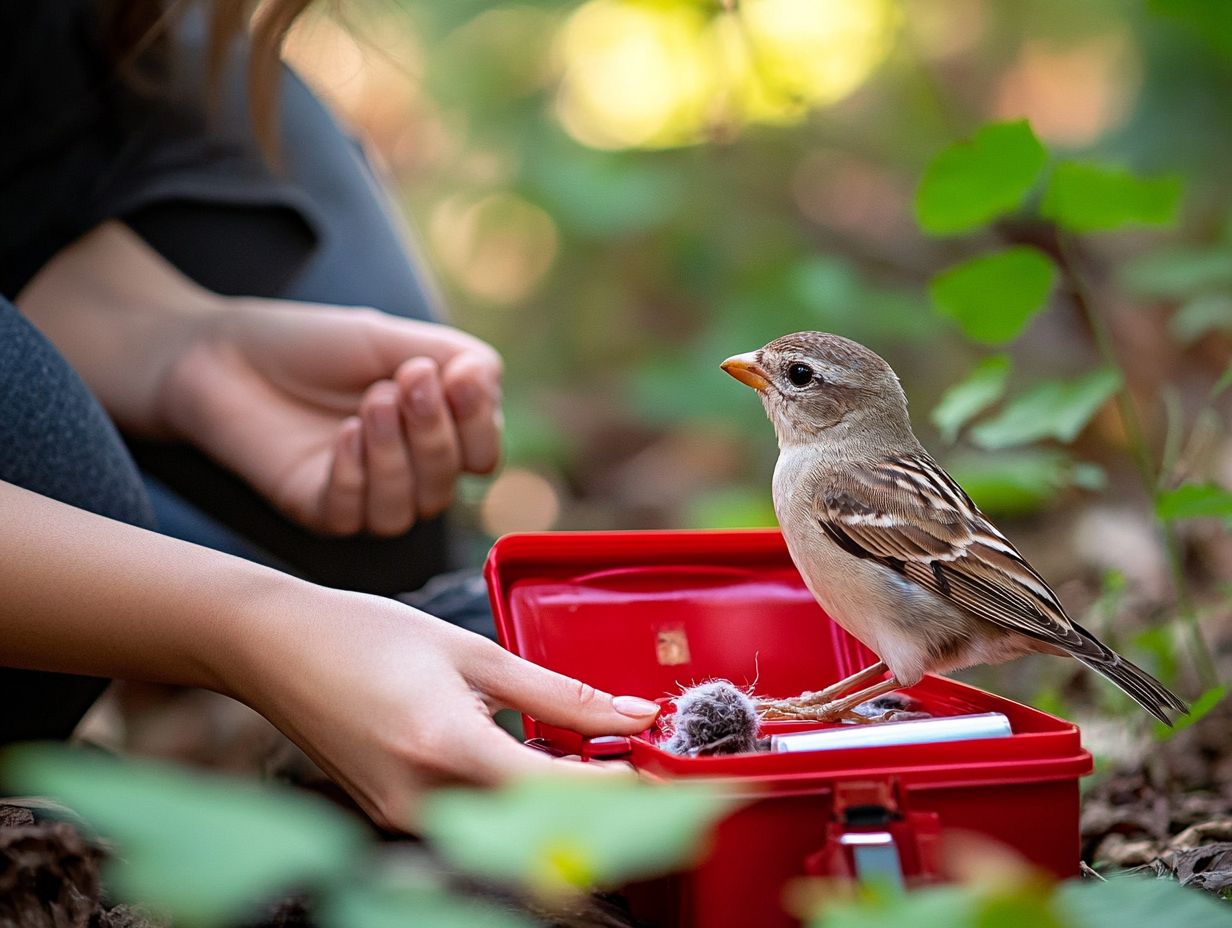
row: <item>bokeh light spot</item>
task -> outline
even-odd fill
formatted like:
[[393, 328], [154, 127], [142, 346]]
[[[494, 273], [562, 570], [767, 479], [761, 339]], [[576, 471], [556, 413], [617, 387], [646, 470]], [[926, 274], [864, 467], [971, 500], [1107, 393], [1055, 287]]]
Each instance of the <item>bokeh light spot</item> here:
[[634, 0], [589, 0], [574, 13], [562, 31], [559, 47], [562, 74], [556, 111], [567, 132], [583, 144], [607, 149], [664, 147], [702, 141], [733, 125], [749, 122], [781, 123], [801, 119], [811, 107], [829, 105], [853, 92], [888, 54], [900, 18], [891, 0], [747, 0], [734, 10], [709, 14], [702, 6], [639, 3]]
[[755, 72], [775, 96], [820, 107], [844, 98], [862, 84], [889, 51], [897, 21], [896, 8], [883, 0], [748, 0], [742, 7], [757, 66]]
[[567, 131], [584, 144], [600, 148], [655, 147], [689, 141], [699, 125], [700, 110], [711, 90], [712, 78], [701, 45], [706, 21], [700, 10], [688, 7], [656, 7], [617, 0], [589, 0], [574, 13], [561, 34], [560, 53], [564, 69], [556, 110]]
[[551, 483], [541, 475], [525, 469], [509, 468], [493, 481], [480, 507], [480, 517], [483, 528], [489, 535], [496, 537], [513, 532], [548, 530], [554, 526], [560, 513], [560, 503], [557, 492]]
[[429, 224], [430, 239], [441, 265], [468, 294], [494, 305], [512, 305], [526, 298], [541, 282], [553, 263], [558, 247], [558, 233], [554, 221], [544, 210], [517, 195], [502, 191], [478, 197], [455, 196], [441, 202], [432, 213]]
[[1004, 75], [997, 90], [996, 113], [1001, 118], [1029, 118], [1036, 134], [1047, 142], [1076, 147], [1090, 146], [1108, 132], [1124, 124], [1141, 80], [1139, 52], [1127, 31], [1117, 31], [1068, 48], [1059, 48], [1037, 41], [1025, 42], [1016, 62]]

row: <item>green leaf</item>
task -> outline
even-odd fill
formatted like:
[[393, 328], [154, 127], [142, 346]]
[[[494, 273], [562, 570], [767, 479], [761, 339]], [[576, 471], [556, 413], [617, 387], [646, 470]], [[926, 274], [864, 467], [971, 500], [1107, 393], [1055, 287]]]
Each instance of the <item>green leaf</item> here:
[[1232, 248], [1225, 244], [1219, 246], [1199, 248], [1183, 247], [1165, 249], [1147, 254], [1126, 265], [1119, 275], [1122, 283], [1134, 295], [1146, 298], [1169, 299], [1182, 299], [1194, 296], [1210, 289], [1232, 287]]
[[1067, 443], [1075, 439], [1108, 399], [1113, 396], [1121, 385], [1120, 375], [1113, 369], [1101, 369], [1072, 380], [1051, 380], [1038, 383], [1012, 400], [996, 416], [977, 425], [970, 433], [972, 441], [980, 447], [987, 449], [1007, 448], [1049, 438]]
[[921, 228], [934, 235], [946, 235], [970, 230], [1016, 208], [1034, 184], [1046, 160], [1046, 151], [1025, 120], [985, 125], [970, 140], [955, 143], [938, 154], [926, 168], [915, 197], [915, 216]]
[[1188, 344], [1214, 329], [1232, 330], [1232, 295], [1225, 293], [1207, 293], [1195, 297], [1183, 305], [1171, 318], [1169, 326], [1174, 336], [1183, 343]]
[[1193, 32], [1225, 58], [1232, 61], [1232, 16], [1226, 3], [1221, 0], [1151, 0], [1147, 7], [1154, 13], [1187, 21]]
[[966, 454], [955, 457], [949, 463], [950, 472], [981, 509], [992, 515], [1020, 515], [1036, 511], [1063, 490], [1072, 486], [1095, 490], [1101, 489], [1107, 480], [1103, 472], [1097, 465], [1076, 461], [1063, 451], [1052, 449], [1020, 449], [1011, 453], [991, 454]]
[[1160, 928], [1167, 926], [1183, 926], [1187, 928], [1227, 928], [1230, 920], [1228, 906], [1203, 892], [1183, 887], [1171, 880], [1119, 877], [1104, 882], [1068, 881], [1058, 886], [1054, 907], [1067, 924], [1079, 928]]
[[1080, 233], [1111, 230], [1131, 224], [1168, 225], [1176, 220], [1182, 192], [1182, 182], [1178, 176], [1144, 178], [1120, 168], [1073, 162], [1064, 162], [1057, 165], [1049, 182], [1040, 212], [1066, 230]]
[[998, 884], [927, 887], [897, 896], [868, 895], [856, 901], [827, 905], [808, 922], [809, 928], [1161, 928], [1181, 925], [1185, 928], [1225, 928], [1229, 923], [1228, 905], [1203, 892], [1182, 887], [1174, 881], [1126, 877], [1096, 882], [1069, 880], [1052, 888], [1039, 880], [1009, 885]]
[[522, 779], [499, 791], [448, 790], [435, 793], [426, 803], [422, 823], [424, 832], [447, 859], [468, 873], [520, 886], [547, 897], [584, 891], [594, 885], [610, 885], [667, 872], [689, 861], [712, 824], [733, 807], [733, 801], [713, 786], [701, 784], [650, 785], [625, 777], [554, 776]]
[[855, 902], [826, 905], [809, 923], [810, 928], [1074, 928], [1059, 920], [1054, 913], [1050, 890], [1045, 883], [1024, 881], [1018, 885], [979, 885], [924, 887], [909, 893], [891, 895], [866, 893]]
[[1157, 739], [1162, 741], [1170, 738], [1178, 732], [1194, 724], [1210, 713], [1225, 697], [1228, 692], [1228, 686], [1220, 685], [1208, 689], [1204, 692], [1190, 705], [1189, 712], [1175, 720], [1172, 726], [1167, 726], [1158, 721], [1154, 723], [1154, 732]]
[[1211, 401], [1217, 398], [1230, 387], [1232, 387], [1232, 363], [1230, 363], [1213, 386], [1209, 397]]
[[50, 795], [71, 808], [102, 835], [115, 842], [121, 853], [108, 864], [107, 878], [120, 896], [166, 909], [177, 922], [200, 926], [221, 924], [237, 918], [248, 904], [300, 884], [331, 876], [350, 866], [364, 846], [359, 824], [316, 797], [265, 788], [224, 777], [208, 777], [161, 764], [119, 760], [58, 745], [42, 744], [16, 747], [4, 755], [5, 784], [23, 792]]
[[1011, 368], [1011, 362], [1007, 355], [999, 355], [986, 358], [977, 364], [964, 379], [950, 387], [943, 395], [931, 414], [931, 419], [946, 441], [953, 442], [962, 427], [972, 418], [999, 400], [1004, 394]]
[[934, 277], [929, 286], [930, 297], [938, 311], [956, 320], [970, 339], [989, 344], [1002, 344], [1013, 340], [1036, 313], [1044, 307], [1055, 280], [1056, 272], [1052, 262], [1038, 250], [1025, 246], [1016, 246], [1003, 251], [974, 258], [951, 267]]
[[1212, 484], [1186, 484], [1160, 494], [1156, 501], [1156, 517], [1165, 520], [1172, 520], [1203, 517], [1232, 517], [1232, 492]]
[[401, 881], [389, 878], [341, 887], [328, 895], [315, 919], [326, 928], [451, 928], [533, 928], [538, 924], [507, 910], [476, 900], [452, 895], [435, 885], [427, 885], [408, 873]]
[[971, 888], [959, 886], [924, 887], [914, 893], [870, 893], [866, 887], [861, 887], [861, 897], [855, 901], [826, 904], [808, 923], [809, 928], [902, 928], [909, 925], [927, 928], [975, 928], [975, 919], [979, 901]]

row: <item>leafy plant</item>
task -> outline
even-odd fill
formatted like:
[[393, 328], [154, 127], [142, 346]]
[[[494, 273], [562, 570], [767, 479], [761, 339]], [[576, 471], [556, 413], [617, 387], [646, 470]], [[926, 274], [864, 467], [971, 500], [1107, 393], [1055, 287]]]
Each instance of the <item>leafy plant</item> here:
[[925, 171], [915, 198], [915, 215], [921, 227], [931, 234], [952, 234], [972, 230], [1016, 208], [1033, 186], [1047, 159], [1047, 153], [1025, 119], [1013, 122], [989, 124], [981, 128], [968, 140], [956, 143], [935, 156]]
[[[1177, 176], [1142, 177], [1124, 168], [1064, 160], [1048, 170], [1037, 216], [1052, 227], [1040, 240], [1056, 242], [1049, 253], [1021, 244], [968, 259], [934, 276], [929, 290], [938, 312], [954, 320], [968, 339], [983, 344], [1004, 345], [1017, 339], [1034, 316], [1043, 310], [1058, 278], [1092, 332], [1100, 366], [1076, 378], [1039, 380], [1006, 398], [1011, 363], [1004, 354], [987, 358], [942, 397], [932, 416], [944, 436], [953, 442], [975, 417], [984, 416], [966, 431], [975, 446], [990, 450], [1028, 446], [1043, 441], [1073, 443], [1110, 399], [1115, 399], [1144, 488], [1155, 503], [1154, 512], [1173, 568], [1182, 619], [1189, 631], [1191, 656], [1207, 703], [1218, 685], [1212, 661], [1197, 623], [1173, 525], [1176, 519], [1199, 516], [1232, 517], [1232, 493], [1212, 484], [1175, 484], [1180, 441], [1176, 402], [1168, 406], [1172, 422], [1161, 453], [1154, 450], [1127, 384], [1125, 362], [1115, 349], [1102, 310], [1086, 284], [1077, 234], [1113, 231], [1133, 225], [1172, 225], [1179, 212], [1183, 184]], [[1025, 122], [986, 125], [965, 142], [957, 142], [936, 155], [924, 173], [917, 193], [916, 212], [921, 228], [933, 235], [973, 230], [1009, 212], [1029, 210], [1027, 196], [1043, 170], [1048, 153]], [[1229, 321], [1232, 299], [1221, 289], [1229, 284], [1226, 257], [1191, 251], [1178, 260], [1145, 260], [1126, 275], [1138, 291], [1193, 295], [1174, 317], [1173, 328], [1186, 340]], [[1211, 389], [1208, 406], [1232, 380], [1227, 374]], [[993, 231], [1013, 242], [1013, 227], [1001, 225]], [[1007, 166], [1003, 175], [994, 170], [998, 159]], [[969, 185], [955, 178], [969, 172]]]
[[[4, 781], [10, 788], [52, 796], [80, 814], [87, 824], [117, 848], [107, 864], [106, 878], [119, 897], [154, 905], [182, 925], [208, 928], [236, 921], [255, 903], [289, 890], [311, 889], [319, 904], [318, 920], [326, 928], [378, 928], [410, 924], [427, 928], [453, 928], [481, 924], [499, 928], [528, 928], [530, 922], [516, 913], [449, 893], [431, 873], [412, 867], [382, 868], [358, 821], [322, 800], [300, 793], [190, 772], [164, 764], [123, 760], [48, 743], [12, 748], [3, 755]], [[597, 882], [612, 884], [668, 871], [691, 859], [711, 826], [732, 804], [713, 787], [650, 786], [626, 776], [574, 776], [523, 780], [505, 789], [486, 792], [454, 790], [430, 797], [425, 814], [427, 833], [459, 869], [483, 880], [551, 898], [584, 892]]]
[[1176, 220], [1182, 189], [1181, 180], [1175, 176], [1150, 178], [1140, 177], [1125, 169], [1072, 162], [1061, 162], [1054, 168], [1040, 210], [1042, 217], [1053, 220], [1060, 228], [1079, 233], [1115, 230], [1131, 224], [1168, 225]]
[[709, 828], [733, 803], [713, 786], [682, 784], [664, 789], [650, 787], [632, 778], [564, 777], [521, 780], [498, 794], [462, 790], [439, 792], [431, 798], [424, 813], [423, 828], [445, 857], [466, 871], [529, 888], [548, 897], [577, 892], [593, 885], [615, 886], [623, 879], [644, 877], [668, 870], [691, 855]]
[[825, 907], [810, 923], [810, 928], [978, 928], [1160, 928], [1166, 924], [1192, 928], [1223, 928], [1232, 917], [1227, 905], [1197, 891], [1182, 888], [1173, 881], [1127, 878], [1090, 882], [1070, 881], [1053, 886], [1041, 881], [1030, 881], [926, 888], [910, 893], [866, 893], [855, 902]]
[[[955, 320], [970, 339], [988, 344], [997, 345], [1011, 341], [1020, 334], [1031, 317], [1043, 307], [1056, 280], [1056, 271], [1051, 262], [1037, 249], [1025, 246], [1016, 246], [1006, 250], [974, 258], [952, 267], [934, 277], [929, 289], [932, 301], [939, 311]], [[989, 305], [997, 305], [997, 312], [988, 312]]]
[[328, 878], [349, 867], [363, 846], [361, 826], [314, 797], [258, 787], [253, 784], [189, 773], [160, 764], [127, 762], [53, 745], [28, 745], [11, 750], [5, 757], [5, 782], [18, 790], [54, 796], [79, 813], [94, 830], [117, 843], [120, 852], [109, 867], [108, 877], [121, 897], [153, 903], [192, 925], [214, 925], [236, 918], [253, 899]]

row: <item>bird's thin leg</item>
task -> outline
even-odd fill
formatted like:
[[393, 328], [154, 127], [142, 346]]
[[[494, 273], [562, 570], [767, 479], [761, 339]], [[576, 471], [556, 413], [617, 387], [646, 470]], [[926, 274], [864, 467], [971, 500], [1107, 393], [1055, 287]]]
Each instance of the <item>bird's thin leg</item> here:
[[818, 706], [788, 710], [778, 717], [799, 720], [826, 721], [839, 721], [845, 718], [853, 718], [859, 721], [872, 721], [854, 713], [855, 707], [867, 701], [899, 689], [903, 686], [895, 677], [891, 677], [833, 702]]
[[793, 713], [803, 708], [825, 704], [863, 685], [887, 672], [887, 666], [882, 660], [827, 687], [820, 691], [803, 693], [799, 696], [783, 700], [757, 700], [757, 707], [762, 716], [768, 718], [781, 717], [781, 713]]

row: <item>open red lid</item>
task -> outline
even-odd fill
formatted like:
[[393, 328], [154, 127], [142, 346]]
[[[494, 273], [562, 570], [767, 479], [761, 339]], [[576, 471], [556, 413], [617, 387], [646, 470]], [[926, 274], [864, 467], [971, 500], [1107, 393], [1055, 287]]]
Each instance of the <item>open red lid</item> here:
[[819, 687], [876, 661], [875, 656], [833, 623], [805, 588], [778, 530], [729, 532], [629, 532], [524, 534], [502, 537], [489, 554], [486, 570], [500, 640], [506, 648], [536, 663], [608, 690], [653, 699], [679, 693], [681, 687], [719, 676], [766, 693], [790, 693]]

